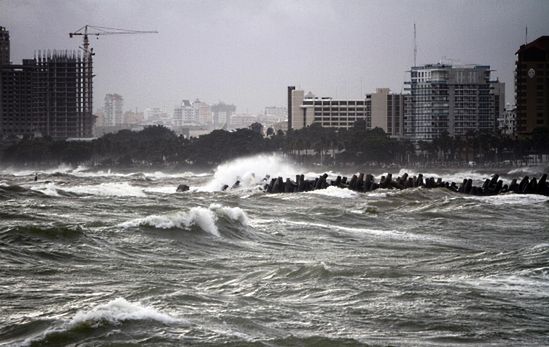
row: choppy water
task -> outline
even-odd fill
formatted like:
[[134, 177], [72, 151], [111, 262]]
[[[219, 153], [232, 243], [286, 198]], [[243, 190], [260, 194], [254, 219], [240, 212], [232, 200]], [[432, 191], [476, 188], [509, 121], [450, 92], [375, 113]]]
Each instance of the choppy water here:
[[[494, 344], [499, 345], [548, 345], [549, 339], [549, 198], [508, 194], [491, 197], [464, 196], [440, 189], [395, 191], [381, 190], [363, 194], [335, 188], [310, 193], [265, 195], [253, 184], [266, 173], [290, 175], [302, 170], [276, 157], [258, 157], [222, 165], [215, 173], [129, 173], [101, 172], [64, 167], [40, 172], [38, 182], [33, 182], [34, 171], [0, 169], [0, 345], [91, 346], [107, 344], [277, 346]], [[467, 176], [480, 182], [489, 175], [473, 171], [442, 174], [458, 181]], [[231, 184], [238, 175], [245, 187], [229, 192], [215, 191], [224, 183]], [[185, 193], [174, 193], [180, 182], [197, 188]], [[522, 175], [516, 171], [507, 173], [506, 179]]]

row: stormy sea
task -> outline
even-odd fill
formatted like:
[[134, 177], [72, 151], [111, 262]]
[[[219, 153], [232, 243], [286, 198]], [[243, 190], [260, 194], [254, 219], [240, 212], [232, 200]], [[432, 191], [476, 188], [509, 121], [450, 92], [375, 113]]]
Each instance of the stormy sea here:
[[[264, 175], [293, 177], [300, 172], [311, 178], [323, 173], [322, 169], [304, 169], [275, 154], [238, 159], [219, 166], [213, 171], [181, 172], [100, 170], [66, 166], [45, 170], [0, 168], [0, 346], [77, 346], [119, 345], [180, 346], [343, 346], [366, 345], [549, 345], [549, 197], [538, 195], [505, 194], [485, 197], [463, 195], [444, 189], [378, 190], [364, 194], [334, 187], [319, 191], [289, 194], [265, 194], [261, 189]], [[430, 170], [422, 174], [459, 182], [466, 177], [480, 184], [496, 172], [506, 181], [547, 171], [542, 166], [510, 170]], [[223, 184], [233, 185], [237, 178], [242, 182], [238, 188], [221, 191]], [[188, 192], [175, 192], [179, 183], [191, 186]], [[351, 175], [355, 172], [327, 172], [332, 180], [337, 174]], [[403, 168], [400, 173], [418, 174], [415, 170]], [[387, 172], [380, 168], [377, 177]]]

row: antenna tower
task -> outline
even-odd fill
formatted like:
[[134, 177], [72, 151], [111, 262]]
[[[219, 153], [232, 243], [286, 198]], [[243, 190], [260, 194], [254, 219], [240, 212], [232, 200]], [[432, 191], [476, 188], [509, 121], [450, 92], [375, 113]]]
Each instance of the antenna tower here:
[[414, 54], [414, 66], [416, 66], [417, 56], [417, 42], [416, 27], [416, 23], [414, 22]]

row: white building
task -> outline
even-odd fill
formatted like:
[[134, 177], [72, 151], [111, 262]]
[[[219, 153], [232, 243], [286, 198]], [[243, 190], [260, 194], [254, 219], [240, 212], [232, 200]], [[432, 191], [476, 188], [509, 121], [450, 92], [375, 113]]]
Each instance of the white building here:
[[347, 129], [352, 127], [357, 120], [364, 120], [368, 129], [378, 127], [383, 129], [387, 134], [398, 137], [402, 135], [402, 121], [404, 110], [404, 98], [402, 94], [392, 94], [388, 88], [378, 88], [375, 93], [369, 94], [363, 99], [334, 99], [330, 97], [317, 97], [309, 92], [306, 96], [303, 90], [297, 90], [293, 87], [288, 87], [288, 129], [300, 129], [317, 123], [324, 127], [341, 128]]
[[503, 111], [504, 101], [504, 84], [497, 81], [490, 81], [490, 66], [477, 65], [457, 66], [442, 64], [429, 64], [421, 66], [413, 66], [410, 72], [410, 81], [405, 82], [406, 88], [410, 93], [404, 123], [404, 132], [406, 137], [415, 141], [431, 141], [447, 131], [451, 136], [465, 135], [470, 131], [484, 131], [495, 132], [497, 127], [496, 120]]
[[123, 124], [123, 99], [121, 95], [117, 94], [106, 94], [104, 101], [104, 111], [103, 126], [118, 126]]

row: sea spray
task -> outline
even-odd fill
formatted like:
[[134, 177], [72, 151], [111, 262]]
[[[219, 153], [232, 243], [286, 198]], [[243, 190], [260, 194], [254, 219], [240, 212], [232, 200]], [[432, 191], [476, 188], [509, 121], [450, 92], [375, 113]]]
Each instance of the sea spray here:
[[272, 177], [282, 176], [283, 177], [291, 177], [297, 174], [301, 171], [298, 167], [290, 163], [285, 159], [278, 155], [259, 155], [233, 160], [220, 165], [216, 169], [212, 180], [202, 187], [199, 188], [200, 191], [220, 191], [224, 185], [232, 186], [236, 181], [240, 181], [240, 187], [252, 187], [262, 183], [264, 178], [268, 175]]

